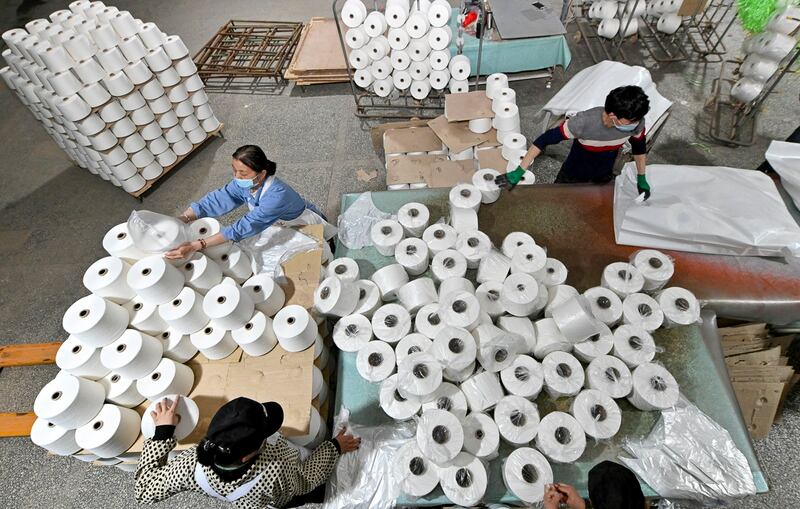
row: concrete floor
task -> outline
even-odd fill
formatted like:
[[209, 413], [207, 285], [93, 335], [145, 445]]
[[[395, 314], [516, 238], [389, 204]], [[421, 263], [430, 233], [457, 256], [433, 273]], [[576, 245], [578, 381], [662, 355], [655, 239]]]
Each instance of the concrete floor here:
[[[104, 233], [138, 207], [175, 215], [193, 200], [230, 179], [229, 155], [241, 144], [258, 143], [279, 165], [279, 175], [335, 218], [342, 193], [382, 189], [383, 169], [371, 146], [368, 129], [353, 116], [354, 106], [346, 84], [284, 90], [281, 95], [212, 94], [211, 103], [225, 125], [225, 139], [213, 140], [160, 185], [142, 204], [98, 178], [72, 165], [28, 112], [9, 91], [0, 90], [0, 127], [2, 176], [0, 242], [0, 343], [64, 340], [61, 315], [72, 302], [85, 293], [80, 280], [86, 267], [105, 254], [100, 242]], [[675, 102], [672, 115], [649, 159], [653, 162], [726, 165], [744, 168], [756, 168], [770, 139], [786, 137], [797, 125], [800, 75], [789, 73], [764, 106], [754, 147], [731, 149], [708, 142], [701, 112], [719, 65], [684, 62], [658, 68], [648, 64], [661, 93]], [[132, 476], [116, 469], [89, 466], [74, 460], [49, 456], [25, 439], [0, 439], [0, 507], [134, 507]], [[331, 16], [328, 0], [232, 0], [225, 2], [210, 0], [124, 0], [115, 3], [141, 19], [155, 21], [166, 33], [180, 34], [193, 53], [227, 19], [307, 20], [313, 16]], [[755, 443], [773, 492], [732, 505], [737, 508], [772, 508], [800, 501], [796, 460], [800, 455], [800, 399], [796, 392], [789, 400], [781, 422], [775, 425], [769, 439]], [[514, 83], [521, 109], [523, 132], [530, 138], [538, 135], [539, 109], [571, 75], [589, 65], [585, 50], [570, 39], [574, 62], [547, 90], [542, 81]], [[3, 411], [28, 410], [38, 390], [56, 374], [56, 367], [5, 369], [0, 374], [0, 392]], [[4, 31], [66, 6], [66, 1], [25, 0], [0, 4], [0, 25]], [[551, 182], [568, 146], [555, 148], [537, 162], [536, 171], [539, 182]], [[185, 494], [170, 499], [169, 507], [213, 507], [216, 502], [198, 495]], [[381, 169], [378, 179], [365, 183], [355, 179], [356, 170]], [[743, 34], [737, 26], [725, 41], [735, 57]]]

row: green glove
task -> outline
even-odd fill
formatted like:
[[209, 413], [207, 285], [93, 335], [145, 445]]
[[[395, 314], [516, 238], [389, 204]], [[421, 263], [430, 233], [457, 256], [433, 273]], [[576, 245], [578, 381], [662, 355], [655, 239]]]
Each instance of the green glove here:
[[639, 194], [644, 193], [645, 197], [644, 199], [646, 200], [651, 196], [650, 186], [646, 179], [646, 175], [642, 174], [637, 176], [637, 190]]
[[523, 178], [525, 174], [526, 170], [519, 166], [518, 165], [516, 169], [503, 175], [499, 175], [499, 176], [495, 178], [495, 182], [498, 186], [509, 189], [513, 189]]

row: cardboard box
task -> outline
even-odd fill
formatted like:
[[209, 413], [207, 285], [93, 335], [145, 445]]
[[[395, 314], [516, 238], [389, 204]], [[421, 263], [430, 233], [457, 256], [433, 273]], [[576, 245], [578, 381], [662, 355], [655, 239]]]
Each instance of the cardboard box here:
[[423, 156], [395, 156], [388, 159], [387, 164], [386, 181], [388, 185], [412, 183], [429, 182], [433, 165], [447, 160], [447, 156], [434, 156], [427, 155]]
[[493, 169], [501, 173], [506, 173], [506, 169], [508, 161], [503, 158], [501, 149], [486, 149], [477, 151], [478, 161], [478, 169]]
[[477, 91], [445, 95], [445, 104], [444, 111], [446, 119], [451, 122], [467, 121], [475, 119], [486, 118], [494, 118], [495, 114], [492, 110], [492, 101], [486, 95], [484, 90]]
[[410, 127], [427, 127], [427, 122], [426, 118], [421, 120], [415, 120], [392, 122], [385, 123], [376, 125], [370, 129], [370, 135], [374, 150], [378, 154], [382, 154], [385, 152], [384, 147], [384, 135], [386, 131], [393, 129], [402, 129]]
[[751, 437], [756, 438], [766, 438], [776, 414], [784, 388], [784, 383], [748, 383], [734, 382], [732, 384], [743, 415], [746, 426]]
[[385, 154], [393, 154], [413, 152], [426, 152], [442, 149], [442, 142], [433, 131], [428, 127], [410, 127], [408, 128], [387, 130], [384, 134], [384, 150]]
[[683, 0], [680, 8], [677, 14], [682, 17], [693, 16], [700, 14], [706, 9], [706, 5], [708, 2], [708, 0]]
[[432, 188], [447, 187], [452, 187], [461, 183], [472, 183], [472, 177], [476, 170], [474, 158], [469, 160], [453, 161], [445, 161], [434, 164], [428, 181], [428, 186]]
[[496, 133], [493, 129], [486, 133], [479, 134], [471, 132], [468, 127], [468, 122], [451, 122], [443, 115], [428, 122], [428, 125], [438, 137], [448, 148], [452, 152], [456, 153], [481, 144], [492, 139], [496, 140]]

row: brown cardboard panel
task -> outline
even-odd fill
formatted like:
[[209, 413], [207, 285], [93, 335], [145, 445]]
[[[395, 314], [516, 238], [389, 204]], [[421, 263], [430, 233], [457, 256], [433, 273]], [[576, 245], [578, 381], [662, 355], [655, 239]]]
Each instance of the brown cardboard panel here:
[[749, 353], [727, 357], [725, 358], [726, 364], [730, 366], [747, 365], [765, 366], [772, 365], [777, 365], [780, 357], [780, 347], [776, 346], [776, 347], [766, 350]]
[[445, 115], [448, 121], [453, 122], [466, 121], [483, 118], [494, 118], [495, 115], [491, 108], [492, 102], [486, 95], [485, 91], [479, 90], [471, 92], [445, 95]]
[[700, 14], [705, 10], [708, 0], [683, 0], [682, 4], [677, 14], [683, 17], [690, 16], [694, 16]]
[[447, 187], [451, 187], [461, 183], [472, 183], [472, 176], [475, 172], [475, 160], [452, 161], [445, 161], [437, 163], [432, 166], [430, 177], [428, 184], [430, 188]]
[[386, 179], [387, 185], [410, 183], [429, 182], [433, 165], [447, 160], [447, 156], [434, 156], [427, 155], [423, 156], [397, 156], [389, 158], [387, 165]]
[[492, 149], [480, 150], [477, 152], [479, 167], [481, 169], [489, 168], [494, 169], [500, 173], [505, 173], [508, 161], [505, 160], [502, 156], [502, 150], [498, 148], [499, 149]]
[[752, 438], [767, 438], [769, 430], [775, 417], [784, 387], [784, 383], [747, 383], [733, 382], [733, 387], [748, 430]]
[[444, 116], [440, 116], [427, 123], [434, 132], [449, 149], [452, 152], [461, 152], [469, 148], [483, 143], [491, 138], [491, 131], [486, 133], [480, 134], [472, 133], [468, 127], [468, 122], [449, 122]]
[[766, 335], [767, 329], [766, 323], [753, 323], [738, 326], [722, 328], [719, 329], [719, 333], [723, 340], [730, 336], [739, 336], [762, 337]]
[[766, 349], [771, 346], [768, 340], [760, 338], [757, 338], [752, 341], [744, 342], [733, 341], [735, 342], [722, 341], [722, 344], [724, 355], [729, 356], [754, 352]]
[[385, 132], [383, 141], [385, 154], [389, 154], [413, 152], [425, 152], [442, 149], [442, 142], [433, 131], [430, 127], [411, 127], [402, 129], [390, 129]]
[[788, 366], [728, 366], [729, 377], [732, 381], [757, 380], [773, 380], [783, 382], [789, 381], [794, 374], [794, 370]]
[[488, 140], [476, 146], [479, 149], [499, 147], [503, 145], [497, 139], [497, 131], [493, 128], [486, 134], [490, 137]]
[[[319, 274], [322, 261], [322, 248], [297, 254], [281, 265], [287, 281], [287, 285], [283, 287], [286, 298], [286, 305], [297, 304], [309, 309], [314, 305], [314, 294], [319, 282]], [[323, 225], [308, 225], [297, 228], [299, 231], [320, 241], [323, 239]]]
[[795, 374], [788, 382], [784, 384], [784, 388], [778, 407], [776, 411], [776, 415], [775, 420], [779, 420], [782, 416], [782, 411], [787, 397], [798, 381], [800, 381], [800, 375]]
[[769, 346], [779, 346], [781, 349], [781, 355], [786, 355], [789, 348], [796, 338], [796, 335], [788, 335], [784, 336], [769, 338]]
[[376, 153], [381, 155], [385, 153], [384, 146], [384, 133], [391, 129], [402, 129], [410, 127], [427, 127], [427, 119], [423, 120], [414, 120], [394, 122], [390, 122], [376, 125], [370, 129], [370, 134], [373, 146]]

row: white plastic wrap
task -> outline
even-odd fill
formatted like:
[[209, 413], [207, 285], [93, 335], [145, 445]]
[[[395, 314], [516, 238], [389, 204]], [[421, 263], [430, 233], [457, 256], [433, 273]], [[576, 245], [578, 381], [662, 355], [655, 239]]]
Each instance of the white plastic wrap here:
[[689, 402], [682, 400], [676, 407], [662, 412], [660, 418], [649, 435], [641, 440], [627, 440], [624, 447], [633, 458], [619, 458], [661, 496], [670, 499], [692, 500], [708, 506], [720, 506], [732, 504], [735, 499], [754, 494], [756, 489], [749, 464], [726, 430]]
[[781, 183], [794, 202], [795, 206], [800, 210], [800, 144], [788, 142], [773, 140], [770, 144], [765, 154], [765, 158], [781, 178]]
[[565, 352], [557, 351], [547, 355], [542, 362], [542, 366], [546, 391], [551, 398], [555, 399], [577, 395], [584, 386], [585, 376], [583, 368], [578, 360], [570, 354]]
[[450, 412], [462, 421], [465, 419], [468, 408], [466, 398], [461, 390], [455, 385], [444, 381], [435, 392], [425, 397], [430, 400], [422, 404], [422, 412], [432, 409], [444, 410]]
[[746, 256], [782, 256], [792, 263], [800, 259], [800, 227], [790, 214], [773, 181], [761, 172], [723, 167], [660, 165], [648, 165], [648, 180], [654, 192], [646, 202], [638, 205], [635, 181], [636, 167], [630, 162], [624, 167], [615, 184], [614, 221], [616, 243], [626, 245], [643, 245], [651, 247], [704, 253]]
[[476, 327], [480, 321], [480, 305], [475, 295], [467, 292], [452, 292], [439, 302], [439, 314], [442, 319], [447, 325], [455, 327], [460, 327], [470, 331]]
[[649, 71], [643, 67], [637, 66], [631, 66], [618, 62], [606, 60], [582, 70], [573, 77], [542, 109], [557, 115], [570, 115], [595, 107], [604, 105], [606, 97], [611, 90], [620, 86], [633, 85], [640, 86], [648, 96], [650, 103], [650, 109], [645, 118], [646, 125], [652, 127], [670, 107], [672, 102], [666, 99], [657, 91]]
[[536, 308], [537, 299], [539, 290], [538, 282], [531, 275], [523, 273], [516, 273], [507, 277], [504, 282], [500, 296], [500, 303], [507, 312], [515, 316], [521, 317], [525, 317], [533, 314]]
[[394, 371], [396, 364], [394, 351], [390, 345], [381, 341], [371, 341], [359, 350], [356, 359], [356, 363], [359, 374], [366, 380], [372, 382], [379, 382], [389, 377]]
[[288, 227], [276, 227], [265, 230], [262, 234], [244, 239], [237, 244], [251, 259], [252, 271], [257, 274], [265, 273], [273, 276], [276, 282], [286, 282], [280, 265], [296, 254], [322, 248], [323, 252], [323, 260], [330, 255], [330, 249], [326, 241], [321, 243], [314, 238], [304, 234], [296, 229]]
[[631, 368], [652, 361], [655, 356], [657, 349], [652, 335], [642, 327], [637, 325], [622, 325], [615, 330], [613, 336], [613, 354]]
[[497, 374], [484, 371], [473, 376], [462, 382], [461, 388], [465, 395], [469, 406], [472, 412], [481, 412], [493, 408], [500, 400], [503, 396], [503, 390]]
[[499, 372], [512, 364], [517, 355], [525, 351], [527, 347], [522, 337], [516, 334], [508, 332], [495, 326], [490, 322], [479, 325], [472, 333], [476, 340], [478, 347], [477, 359], [486, 371]]
[[585, 370], [585, 384], [588, 389], [595, 389], [603, 392], [616, 399], [622, 398], [627, 396], [631, 393], [632, 387], [632, 375], [629, 369], [625, 363], [619, 359], [610, 355], [604, 355], [596, 358], [589, 363]]
[[[634, 293], [624, 298], [623, 305], [623, 321], [627, 324], [637, 325], [642, 327], [650, 333], [661, 327], [664, 321], [664, 314], [658, 302], [650, 296], [643, 293]], [[699, 305], [698, 308], [698, 319], [699, 317]]]
[[429, 249], [426, 243], [420, 239], [412, 237], [413, 238], [407, 238], [401, 241], [396, 245], [394, 255], [398, 264], [402, 265], [411, 276], [419, 276], [428, 270], [429, 262]]
[[463, 428], [458, 418], [451, 413], [444, 410], [434, 409], [429, 409], [422, 414], [417, 426], [416, 440], [420, 449], [426, 457], [439, 464], [444, 464], [454, 459], [459, 453], [463, 445], [464, 437]]
[[129, 217], [127, 224], [128, 230], [137, 248], [148, 253], [163, 253], [175, 248], [181, 244], [192, 239], [190, 228], [177, 218], [145, 210], [138, 211], [134, 210]]
[[465, 329], [457, 327], [445, 326], [439, 330], [434, 339], [430, 352], [443, 366], [453, 370], [464, 370], [475, 363], [477, 352], [477, 346], [474, 337]]
[[555, 286], [564, 284], [566, 282], [568, 275], [568, 270], [562, 261], [552, 258], [547, 258], [544, 268], [533, 275], [536, 279], [544, 284], [549, 288]]
[[457, 292], [466, 292], [472, 294], [476, 294], [476, 290], [475, 287], [471, 281], [463, 277], [453, 277], [442, 280], [439, 286], [439, 301], [444, 300], [449, 294]]
[[642, 291], [644, 284], [644, 278], [638, 270], [631, 264], [623, 262], [613, 262], [604, 268], [601, 278], [602, 287], [609, 289], [623, 299], [628, 295]]
[[632, 391], [627, 400], [639, 410], [646, 411], [662, 410], [673, 407], [679, 400], [680, 394], [677, 382], [668, 370], [659, 364], [651, 363], [646, 363], [638, 366], [633, 372], [633, 384]]
[[535, 445], [543, 454], [556, 463], [573, 463], [581, 457], [585, 449], [586, 443], [586, 436], [582, 427], [574, 417], [567, 413], [555, 411], [548, 414], [541, 419]]
[[476, 230], [477, 231], [459, 233], [456, 245], [456, 250], [462, 254], [465, 258], [469, 269], [477, 269], [483, 257], [487, 255], [492, 248], [492, 243], [488, 236], [484, 233]]
[[556, 351], [561, 351], [568, 352], [572, 350], [573, 344], [565, 338], [552, 318], [544, 318], [535, 322], [536, 338], [536, 344], [533, 352], [535, 357], [540, 360], [545, 358], [549, 354]]
[[479, 265], [476, 279], [478, 283], [483, 283], [489, 281], [493, 281], [504, 282], [511, 268], [511, 260], [502, 253], [494, 249], [492, 249], [487, 256], [482, 259]]
[[601, 332], [592, 336], [585, 341], [578, 343], [573, 346], [573, 354], [581, 361], [587, 364], [599, 356], [609, 354], [613, 347], [613, 333], [608, 326], [601, 324]]
[[448, 249], [439, 252], [433, 256], [430, 269], [434, 279], [438, 282], [454, 277], [464, 277], [468, 268], [466, 258], [458, 251], [454, 249]]
[[677, 287], [671, 287], [663, 290], [656, 295], [658, 303], [664, 315], [664, 325], [668, 327], [672, 327], [684, 325], [689, 325], [701, 322], [700, 313], [700, 309], [701, 305], [693, 293], [683, 288]]
[[643, 289], [646, 292], [651, 292], [659, 290], [666, 286], [673, 275], [675, 270], [674, 261], [670, 257], [659, 251], [650, 249], [645, 249], [634, 252], [628, 261], [637, 268], [645, 279], [645, 283]]
[[398, 389], [402, 395], [408, 394], [418, 397], [426, 398], [433, 394], [439, 388], [442, 383], [442, 367], [430, 353], [426, 352], [418, 352], [406, 356], [402, 363], [398, 363]]
[[379, 397], [380, 405], [382, 409], [388, 416], [397, 421], [406, 421], [412, 419], [419, 411], [421, 407], [421, 401], [414, 396], [401, 394], [398, 389], [397, 374], [390, 376], [381, 382]]
[[497, 326], [504, 330], [521, 336], [525, 342], [527, 349], [524, 353], [533, 353], [537, 344], [536, 333], [536, 329], [533, 322], [526, 317], [507, 316], [502, 316], [497, 319]]
[[494, 410], [494, 418], [502, 438], [512, 445], [519, 446], [528, 444], [536, 436], [540, 419], [537, 407], [530, 401], [520, 396], [510, 395], [502, 398], [497, 404]]
[[500, 436], [497, 425], [489, 415], [481, 412], [472, 412], [463, 419], [464, 441], [463, 447], [465, 451], [477, 457], [488, 461], [497, 457], [500, 443]]
[[602, 323], [593, 316], [588, 300], [583, 296], [579, 295], [568, 300], [552, 310], [552, 317], [557, 326], [566, 339], [574, 343], [579, 343], [600, 332]]
[[374, 313], [371, 321], [373, 333], [377, 339], [393, 344], [396, 343], [410, 332], [411, 326], [411, 318], [407, 310], [402, 306], [398, 304], [386, 304], [380, 308]]
[[354, 314], [344, 317], [337, 321], [332, 334], [333, 340], [335, 344], [341, 351], [348, 352], [356, 352], [365, 346], [372, 338], [372, 327], [370, 319], [363, 315], [359, 314]]
[[502, 383], [506, 391], [510, 394], [526, 398], [533, 400], [537, 398], [543, 387], [544, 379], [544, 373], [541, 364], [531, 357], [527, 355], [518, 355], [514, 360], [511, 365], [501, 371], [500, 375]]
[[546, 486], [553, 482], [553, 475], [551, 467], [545, 457], [533, 448], [527, 447], [521, 447], [514, 450], [506, 459], [503, 465], [503, 479], [506, 486], [510, 491], [524, 502], [531, 504], [543, 501]]
[[440, 480], [445, 496], [458, 506], [471, 507], [477, 505], [485, 494], [488, 484], [488, 474], [482, 461], [468, 453], [460, 452], [447, 467], [442, 469], [440, 476]]
[[444, 250], [455, 248], [457, 240], [457, 231], [451, 226], [446, 224], [436, 223], [425, 229], [422, 236], [423, 241], [427, 244], [432, 255], [435, 255]]
[[524, 246], [530, 247], [536, 245], [535, 241], [532, 236], [527, 233], [518, 231], [509, 233], [504, 239], [501, 246], [501, 249], [504, 255], [509, 258], [513, 258], [514, 255], [517, 249]]
[[615, 436], [619, 430], [622, 420], [621, 412], [618, 405], [609, 395], [597, 390], [588, 389], [583, 391], [573, 400], [570, 411], [587, 435], [598, 440], [609, 439]]
[[505, 310], [501, 303], [500, 298], [503, 286], [502, 282], [494, 281], [487, 281], [479, 286], [476, 290], [475, 294], [480, 304], [481, 311], [487, 314], [492, 318], [497, 318], [504, 314]]
[[594, 316], [609, 327], [615, 326], [622, 318], [622, 301], [618, 295], [611, 290], [601, 286], [585, 290], [584, 295], [588, 300]]
[[373, 225], [379, 222], [390, 218], [391, 214], [380, 211], [374, 204], [371, 197], [371, 193], [365, 192], [341, 214], [338, 219], [339, 239], [344, 245], [350, 249], [360, 249], [372, 245], [370, 234]]
[[414, 325], [415, 331], [420, 333], [431, 339], [435, 338], [439, 331], [446, 326], [446, 325], [439, 313], [439, 305], [437, 303], [424, 306], [418, 311], [414, 321]]
[[408, 310], [410, 314], [414, 315], [423, 307], [437, 302], [438, 296], [433, 280], [426, 277], [422, 277], [407, 283], [398, 290], [398, 301]]
[[432, 340], [420, 333], [411, 333], [406, 336], [395, 345], [395, 350], [396, 360], [399, 366], [405, 358], [412, 354], [422, 352], [428, 352], [433, 344]]
[[410, 441], [399, 450], [393, 463], [395, 467], [395, 475], [400, 484], [400, 489], [406, 494], [412, 497], [420, 497], [428, 494], [437, 486], [439, 481], [437, 465], [425, 457], [415, 441]]

